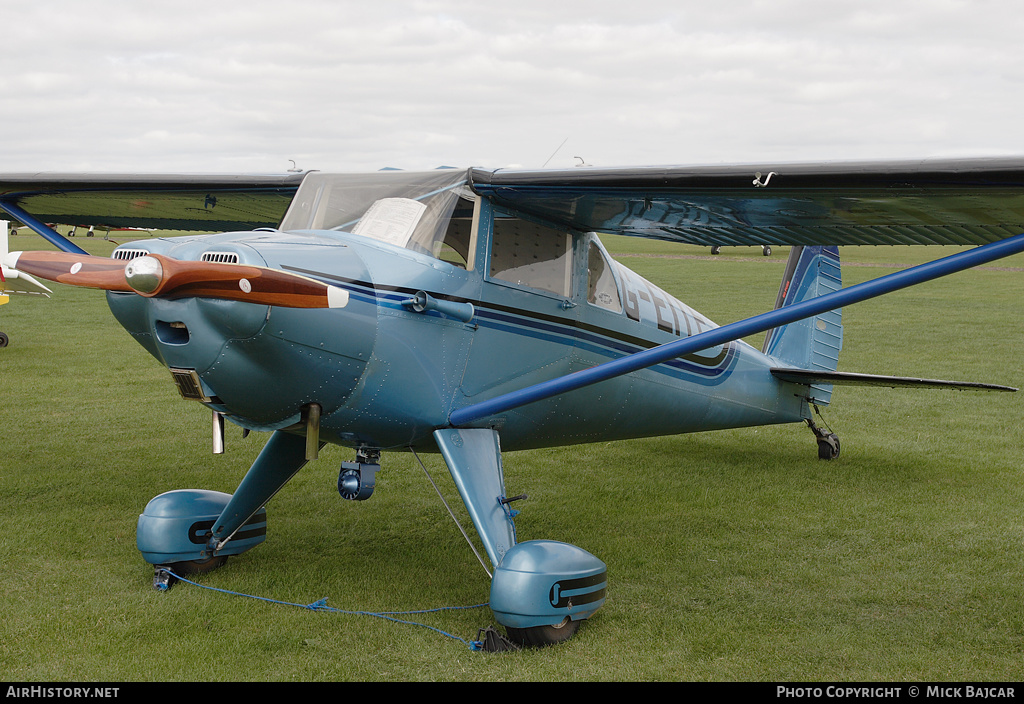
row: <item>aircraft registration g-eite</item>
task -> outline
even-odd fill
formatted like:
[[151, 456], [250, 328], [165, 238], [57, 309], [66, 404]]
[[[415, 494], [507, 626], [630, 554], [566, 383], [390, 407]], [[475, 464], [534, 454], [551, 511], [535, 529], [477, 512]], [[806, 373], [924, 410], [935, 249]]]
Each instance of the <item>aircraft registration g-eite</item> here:
[[[838, 371], [844, 306], [1024, 251], [1024, 159], [920, 162], [787, 164], [749, 166], [393, 171], [360, 174], [294, 173], [279, 175], [0, 175], [0, 207], [62, 250], [12, 252], [5, 265], [51, 281], [105, 290], [113, 316], [169, 371], [182, 396], [211, 409], [215, 451], [222, 451], [224, 420], [271, 437], [233, 495], [192, 489], [161, 493], [138, 518], [137, 545], [161, 582], [168, 576], [212, 568], [266, 539], [266, 502], [328, 442], [355, 449], [355, 459], [341, 465], [337, 488], [345, 499], [366, 499], [373, 493], [381, 450], [441, 453], [485, 548], [491, 575], [490, 608], [513, 640], [538, 646], [566, 639], [606, 601], [606, 564], [579, 547], [551, 540], [518, 541], [503, 477], [502, 451], [780, 423], [804, 423], [813, 431], [822, 459], [839, 455], [839, 439], [813, 422], [837, 384], [1014, 390], [988, 384], [854, 374]], [[790, 246], [791, 250], [774, 310], [721, 327], [609, 257], [596, 232], [638, 236], [706, 246]], [[851, 287], [841, 288], [839, 245], [979, 245], [939, 260]], [[110, 258], [90, 256], [44, 223], [93, 224], [224, 233], [151, 239], [117, 246]], [[762, 351], [741, 339], [767, 330]]]

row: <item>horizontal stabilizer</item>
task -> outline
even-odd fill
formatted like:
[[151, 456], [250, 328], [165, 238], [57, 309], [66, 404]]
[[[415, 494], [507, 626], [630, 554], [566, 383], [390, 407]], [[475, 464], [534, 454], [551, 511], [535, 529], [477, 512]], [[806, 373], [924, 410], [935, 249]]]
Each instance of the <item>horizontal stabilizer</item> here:
[[784, 381], [802, 384], [826, 383], [836, 385], [880, 386], [888, 387], [939, 388], [967, 390], [983, 390], [1016, 392], [1017, 388], [983, 383], [937, 380], [892, 376], [781, 368], [771, 368], [772, 375]]

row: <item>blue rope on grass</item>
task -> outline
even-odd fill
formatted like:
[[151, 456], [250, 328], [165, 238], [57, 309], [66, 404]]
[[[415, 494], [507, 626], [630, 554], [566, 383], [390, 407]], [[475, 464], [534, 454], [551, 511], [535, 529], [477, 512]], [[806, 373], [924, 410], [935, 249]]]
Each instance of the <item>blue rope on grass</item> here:
[[281, 605], [292, 606], [318, 612], [327, 612], [348, 615], [371, 616], [397, 623], [422, 627], [466, 644], [472, 650], [482, 650], [482, 643], [478, 641], [469, 641], [429, 625], [401, 619], [395, 618], [396, 615], [404, 615], [430, 613], [451, 610], [462, 610], [475, 609], [490, 606], [486, 603], [469, 606], [456, 606], [407, 611], [390, 611], [382, 612], [360, 611], [349, 611], [327, 606], [327, 597], [310, 604], [302, 604], [283, 601], [231, 591], [200, 584], [178, 575], [168, 568], [160, 568], [177, 580], [205, 589], [230, 595], [244, 597]]

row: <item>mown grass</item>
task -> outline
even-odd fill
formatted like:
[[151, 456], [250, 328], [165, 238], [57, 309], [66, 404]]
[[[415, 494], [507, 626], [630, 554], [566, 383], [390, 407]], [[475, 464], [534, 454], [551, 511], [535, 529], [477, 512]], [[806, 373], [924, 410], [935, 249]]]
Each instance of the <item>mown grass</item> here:
[[[610, 600], [570, 643], [544, 650], [487, 655], [431, 630], [368, 617], [323, 613], [237, 597], [182, 584], [163, 594], [151, 588], [152, 571], [135, 550], [134, 521], [150, 498], [171, 488], [200, 487], [232, 492], [266, 438], [230, 432], [227, 455], [211, 456], [207, 412], [179, 398], [165, 370], [117, 326], [100, 294], [56, 285], [53, 300], [16, 300], [0, 309], [0, 326], [13, 340], [0, 354], [4, 418], [0, 438], [0, 678], [10, 681], [566, 680], [877, 681], [1018, 680], [1024, 648], [1021, 395], [839, 388], [825, 418], [843, 440], [841, 458], [820, 463], [810, 432], [799, 426], [760, 428], [507, 454], [504, 461], [509, 494], [527, 493], [517, 524], [520, 539], [549, 538], [576, 543], [608, 562]], [[486, 602], [489, 583], [411, 455], [388, 453], [372, 500], [346, 503], [336, 493], [337, 465], [352, 453], [329, 447], [270, 502], [268, 542], [198, 580], [208, 586], [304, 604], [326, 597], [331, 607], [355, 610], [403, 610]], [[1024, 388], [1023, 258], [1015, 257], [1002, 269], [975, 270], [846, 309], [842, 370], [988, 381]], [[623, 262], [722, 324], [771, 307], [786, 251], [764, 259], [756, 249], [727, 249], [713, 260], [706, 250], [615, 238], [608, 241]], [[850, 248], [843, 250], [846, 284], [885, 274], [881, 264], [905, 265], [938, 256], [933, 249]], [[488, 609], [411, 617], [468, 641], [493, 620]], [[423, 457], [450, 502], [459, 503], [439, 457]], [[92, 252], [108, 254], [109, 242], [79, 239]], [[11, 247], [47, 247], [35, 239], [17, 237]]]

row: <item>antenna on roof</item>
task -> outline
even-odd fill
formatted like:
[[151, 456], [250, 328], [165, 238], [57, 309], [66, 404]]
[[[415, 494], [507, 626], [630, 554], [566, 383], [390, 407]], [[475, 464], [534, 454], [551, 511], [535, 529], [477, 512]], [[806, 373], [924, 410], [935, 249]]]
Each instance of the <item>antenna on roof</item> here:
[[300, 172], [303, 170], [299, 168], [298, 168], [295, 160], [288, 159], [292, 165], [292, 168], [288, 169], [288, 172]]
[[545, 168], [551, 160], [560, 150], [564, 144], [568, 141], [569, 137], [566, 137], [565, 139], [544, 163], [541, 168]]

